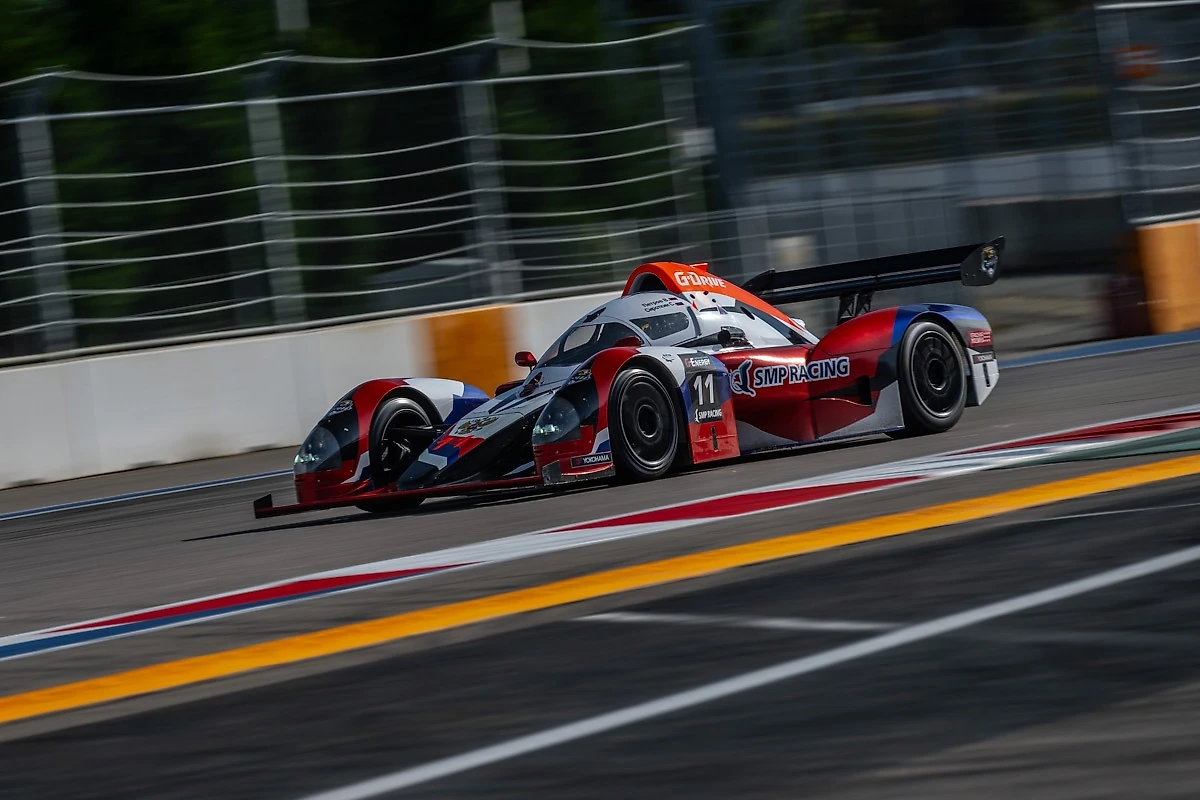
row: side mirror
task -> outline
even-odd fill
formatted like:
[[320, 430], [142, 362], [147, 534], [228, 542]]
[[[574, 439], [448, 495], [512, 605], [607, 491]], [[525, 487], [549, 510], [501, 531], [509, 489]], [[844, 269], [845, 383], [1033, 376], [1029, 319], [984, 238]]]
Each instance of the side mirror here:
[[518, 351], [515, 355], [515, 362], [517, 366], [523, 367], [527, 367], [531, 369], [536, 366], [537, 360], [533, 353], [528, 351]]
[[622, 338], [615, 342], [614, 347], [640, 347], [643, 343], [638, 337], [630, 335]]

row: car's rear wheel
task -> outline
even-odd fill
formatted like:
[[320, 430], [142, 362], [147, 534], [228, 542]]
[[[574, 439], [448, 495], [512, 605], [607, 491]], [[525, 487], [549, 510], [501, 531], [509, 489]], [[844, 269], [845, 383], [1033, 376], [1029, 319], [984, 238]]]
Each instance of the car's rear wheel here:
[[962, 416], [967, 396], [967, 373], [962, 349], [951, 334], [938, 324], [926, 321], [911, 326], [906, 332], [900, 346], [898, 378], [905, 429], [889, 434], [894, 438], [899, 438], [944, 432], [954, 426]]
[[[392, 397], [385, 400], [376, 410], [370, 430], [369, 442], [372, 476], [375, 487], [382, 488], [393, 484], [418, 457], [433, 438], [433, 425], [429, 415], [419, 403], [407, 397]], [[422, 502], [422, 498], [398, 498], [361, 503], [357, 506], [362, 510], [378, 513], [394, 512], [414, 508]]]
[[667, 391], [660, 380], [651, 373], [641, 369], [630, 369], [618, 374], [611, 390], [608, 419], [614, 460], [618, 477], [624, 480], [639, 481], [651, 480], [665, 474], [674, 462], [679, 449], [680, 430], [677, 413]]

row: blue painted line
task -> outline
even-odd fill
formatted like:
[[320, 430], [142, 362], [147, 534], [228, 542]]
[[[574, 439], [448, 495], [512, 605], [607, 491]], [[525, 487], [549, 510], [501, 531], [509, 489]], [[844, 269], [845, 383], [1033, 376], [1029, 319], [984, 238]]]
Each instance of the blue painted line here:
[[1001, 368], [1017, 368], [1085, 358], [1118, 354], [1200, 342], [1200, 330], [1116, 340], [1106, 341], [1058, 351], [1032, 355], [1001, 362]]
[[36, 639], [0, 646], [0, 661], [122, 637], [163, 628], [173, 627], [220, 617], [231, 616], [255, 610], [284, 605], [320, 597], [338, 594], [410, 579], [415, 576], [402, 576], [371, 581], [329, 589], [325, 589], [288, 596], [199, 611], [154, 619], [50, 634]]
[[0, 522], [25, 518], [65, 511], [89, 508], [133, 500], [137, 500], [204, 489], [231, 485], [292, 474], [292, 470], [288, 469], [170, 487], [149, 490], [24, 510], [0, 514]]

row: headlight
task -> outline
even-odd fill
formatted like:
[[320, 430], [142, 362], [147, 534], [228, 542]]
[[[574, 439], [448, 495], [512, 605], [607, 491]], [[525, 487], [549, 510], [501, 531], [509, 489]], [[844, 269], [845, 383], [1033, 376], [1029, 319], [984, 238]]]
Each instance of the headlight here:
[[294, 474], [303, 474], [333, 470], [342, 466], [341, 447], [337, 439], [332, 432], [323, 427], [315, 427], [301, 446], [294, 460]]
[[532, 436], [542, 438], [552, 437], [562, 430], [559, 426], [553, 423], [535, 425], [532, 431]]
[[580, 436], [579, 428], [581, 423], [579, 415], [573, 403], [560, 394], [552, 399], [540, 416], [532, 431], [532, 439], [535, 446], [573, 439]]

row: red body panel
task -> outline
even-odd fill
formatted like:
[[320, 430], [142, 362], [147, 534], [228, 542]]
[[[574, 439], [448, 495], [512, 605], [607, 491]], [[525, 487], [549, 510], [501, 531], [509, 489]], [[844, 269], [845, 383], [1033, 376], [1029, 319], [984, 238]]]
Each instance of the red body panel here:
[[[736, 418], [772, 435], [798, 442], [811, 441], [815, 436], [811, 411], [808, 403], [810, 388], [807, 382], [793, 381], [795, 368], [806, 366], [813, 348], [807, 344], [788, 347], [739, 351], [717, 354], [730, 372], [731, 382], [734, 386], [733, 403]], [[755, 386], [756, 375], [764, 376], [762, 385]]]
[[825, 356], [834, 355], [844, 355], [872, 351], [882, 352], [892, 346], [897, 311], [894, 307], [870, 312], [846, 321], [834, 328], [822, 338], [818, 348]]
[[371, 489], [370, 480], [350, 481], [357, 473], [359, 459], [369, 448], [369, 433], [375, 409], [384, 396], [396, 389], [408, 385], [401, 379], [375, 379], [362, 384], [353, 391], [351, 398], [354, 403], [359, 429], [359, 447], [354, 459], [345, 459], [340, 468], [321, 472], [296, 475], [294, 482], [299, 503], [311, 503], [358, 495]]
[[834, 377], [822, 383], [818, 391], [812, 394], [812, 411], [817, 437], [826, 437], [869, 416], [878, 404], [881, 381], [878, 372], [881, 359], [893, 344], [896, 309], [874, 311], [849, 320], [830, 331], [817, 346], [813, 357], [825, 359], [847, 357], [850, 361], [849, 375], [842, 377]]
[[829, 436], [846, 427], [860, 421], [873, 413], [879, 398], [879, 388], [872, 379], [876, 376], [881, 351], [868, 351], [849, 354], [849, 376], [830, 378], [810, 400], [815, 436], [819, 438]]
[[599, 477], [613, 469], [611, 453], [592, 453], [595, 443], [596, 429], [590, 425], [581, 425], [579, 438], [534, 447], [534, 455], [536, 474], [541, 475], [544, 467], [557, 462], [561, 476], [578, 478]]
[[698, 423], [694, 420], [689, 420], [688, 433], [691, 460], [694, 465], [738, 457], [741, 453], [736, 429], [734, 400], [730, 399], [722, 403], [722, 419]]

